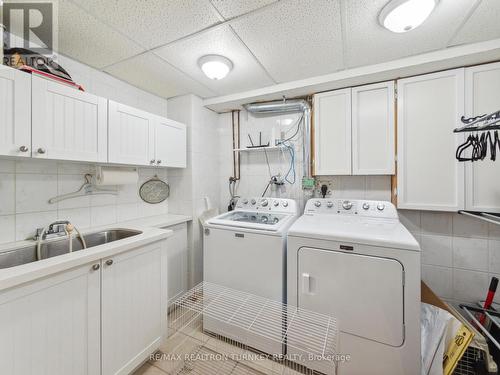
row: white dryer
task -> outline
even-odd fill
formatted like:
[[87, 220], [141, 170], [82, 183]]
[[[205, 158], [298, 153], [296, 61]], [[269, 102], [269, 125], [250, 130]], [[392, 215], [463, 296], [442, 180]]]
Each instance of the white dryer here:
[[[295, 200], [272, 198], [240, 198], [237, 203], [235, 210], [218, 216], [207, 221], [204, 228], [203, 272], [205, 281], [259, 296], [282, 303], [286, 303], [286, 240], [287, 230], [298, 217], [298, 208]], [[267, 317], [270, 323], [269, 334], [277, 336], [271, 340], [248, 336], [248, 332], [223, 323], [227, 320], [224, 316], [218, 321], [208, 318], [204, 320], [204, 329], [235, 340], [244, 339], [244, 343], [266, 353], [279, 355], [283, 354], [283, 347], [281, 343], [282, 325], [281, 308], [272, 316]], [[260, 308], [256, 311], [247, 311], [248, 317], [259, 312]], [[231, 322], [237, 325], [243, 322]]]
[[[287, 279], [288, 303], [306, 309], [337, 317], [340, 331], [339, 347], [342, 354], [350, 356], [349, 360], [339, 363], [337, 375], [420, 375], [420, 247], [416, 240], [400, 222], [395, 206], [388, 202], [353, 200], [312, 199], [307, 202], [304, 214], [291, 227], [288, 234]], [[321, 362], [314, 368], [321, 371]]]

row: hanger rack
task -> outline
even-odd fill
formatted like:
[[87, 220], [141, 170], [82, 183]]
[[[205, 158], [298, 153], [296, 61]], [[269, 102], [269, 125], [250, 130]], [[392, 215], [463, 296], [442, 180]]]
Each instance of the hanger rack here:
[[478, 117], [465, 118], [465, 116], [462, 116], [461, 120], [464, 125], [456, 129], [454, 129], [454, 133], [467, 132], [479, 131], [494, 130], [500, 130], [500, 110], [496, 111], [486, 115], [476, 116]]
[[114, 190], [109, 190], [100, 188], [96, 186], [92, 183], [92, 174], [85, 174], [84, 178], [85, 180], [84, 184], [75, 192], [59, 195], [48, 200], [49, 204], [54, 204], [61, 201], [74, 198], [83, 196], [96, 195], [101, 195], [105, 194], [110, 195], [116, 195], [119, 193]]
[[468, 216], [488, 222], [496, 225], [500, 225], [500, 214], [495, 214], [484, 212], [469, 211], [463, 210], [461, 210], [457, 213]]

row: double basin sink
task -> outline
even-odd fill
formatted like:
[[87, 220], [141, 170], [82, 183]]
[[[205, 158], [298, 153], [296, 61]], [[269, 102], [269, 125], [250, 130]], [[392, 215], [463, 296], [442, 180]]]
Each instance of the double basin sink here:
[[[0, 269], [8, 268], [37, 261], [37, 244], [35, 241], [32, 245], [23, 247], [0, 253]], [[126, 229], [110, 229], [93, 233], [85, 234], [84, 237], [87, 249], [93, 247], [141, 234], [141, 231]], [[69, 252], [69, 239], [66, 235], [65, 237], [57, 238], [44, 241], [41, 246], [41, 251], [42, 259], [49, 258], [65, 254]], [[73, 235], [72, 240], [72, 252], [83, 250], [83, 243], [79, 237]]]

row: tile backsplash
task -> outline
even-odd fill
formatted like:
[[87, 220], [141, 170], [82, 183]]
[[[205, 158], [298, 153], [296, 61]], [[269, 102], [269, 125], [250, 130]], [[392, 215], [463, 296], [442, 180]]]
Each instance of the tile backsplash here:
[[[420, 211], [399, 210], [401, 221], [414, 235], [421, 245], [422, 251], [422, 278], [441, 298], [453, 302], [473, 302], [485, 298], [490, 280], [492, 276], [500, 277], [500, 227], [456, 213], [448, 213]], [[500, 295], [497, 294], [496, 302], [500, 302]]]
[[79, 197], [52, 204], [47, 203], [50, 198], [62, 194], [73, 192], [79, 189], [84, 182], [84, 174], [89, 173], [95, 175], [95, 165], [41, 160], [18, 160], [0, 159], [0, 243], [4, 243], [22, 240], [33, 236], [37, 227], [42, 227], [56, 220], [67, 219], [80, 229], [130, 220], [164, 213], [168, 213], [168, 199], [160, 204], [149, 204], [142, 201], [138, 194], [138, 189], [142, 183], [156, 174], [163, 179], [167, 178], [167, 169], [139, 168], [139, 180], [137, 185], [125, 185], [113, 187], [119, 195], [102, 195]]

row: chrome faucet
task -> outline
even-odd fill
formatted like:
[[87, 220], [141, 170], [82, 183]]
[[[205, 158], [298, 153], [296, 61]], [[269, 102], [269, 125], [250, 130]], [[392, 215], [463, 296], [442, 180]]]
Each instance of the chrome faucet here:
[[33, 240], [37, 241], [41, 238], [43, 240], [67, 235], [66, 226], [71, 223], [65, 219], [60, 221], [56, 221], [50, 224], [44, 232], [44, 228], [37, 228], [36, 233], [33, 237]]

